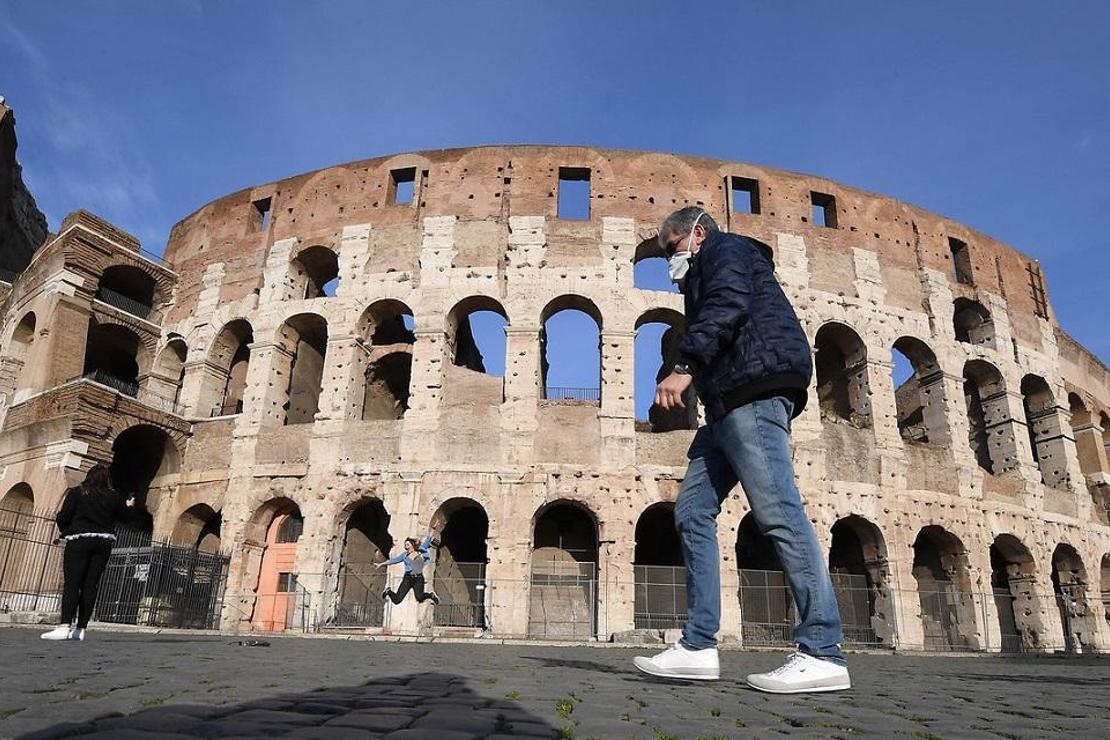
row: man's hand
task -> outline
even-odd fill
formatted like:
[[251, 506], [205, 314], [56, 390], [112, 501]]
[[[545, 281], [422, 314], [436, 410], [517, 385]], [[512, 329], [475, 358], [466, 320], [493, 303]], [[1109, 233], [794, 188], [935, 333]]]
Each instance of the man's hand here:
[[692, 383], [692, 375], [672, 372], [658, 384], [654, 400], [655, 404], [665, 410], [670, 410], [675, 408], [686, 409], [682, 396]]

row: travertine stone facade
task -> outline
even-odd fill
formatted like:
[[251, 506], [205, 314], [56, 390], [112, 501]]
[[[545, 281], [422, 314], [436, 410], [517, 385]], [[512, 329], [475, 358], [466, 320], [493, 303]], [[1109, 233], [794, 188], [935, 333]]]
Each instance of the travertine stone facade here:
[[[299, 588], [324, 624], [337, 620], [355, 529], [366, 536], [365, 563], [475, 502], [486, 519], [484, 620], [496, 635], [536, 634], [537, 612], [598, 605], [583, 631], [551, 632], [606, 639], [631, 632], [637, 623], [636, 569], [653, 542], [636, 535], [642, 514], [655, 504], [674, 502], [693, 431], [682, 419], [671, 432], [636, 423], [633, 392], [635, 339], [643, 323], [661, 321], [682, 329], [680, 295], [634, 287], [634, 264], [658, 256], [656, 224], [676, 206], [702, 204], [726, 229], [755, 236], [774, 247], [778, 274], [818, 352], [810, 405], [794, 424], [796, 470], [819, 536], [837, 553], [837, 531], [858, 541], [853, 569], [870, 583], [870, 626], [884, 643], [917, 648], [938, 640], [989, 649], [1005, 647], [992, 585], [1012, 596], [1017, 633], [1027, 649], [1057, 649], [1065, 638], [1053, 591], [1078, 604], [1068, 617], [1082, 645], [1110, 649], [1103, 592], [1109, 589], [1110, 371], [1056, 326], [1036, 262], [981, 233], [913, 206], [816, 177], [709, 159], [599, 149], [519, 146], [418, 152], [342, 165], [239, 191], [206, 205], [174, 226], [162, 263], [141, 253], [133, 238], [85, 212], [74, 214], [18, 280], [3, 310], [0, 460], [3, 492], [26, 483], [40, 512], [55, 508], [66, 481], [97, 460], [112, 459], [146, 494], [155, 534], [191, 544], [205, 525], [232, 558], [225, 624], [259, 620], [267, 548], [288, 546]], [[543, 323], [564, 308], [583, 311], [598, 323], [600, 363], [599, 400], [544, 399]], [[738, 490], [720, 514], [725, 638], [742, 636], [737, 539], [748, 508]], [[489, 309], [506, 318], [504, 381], [474, 369], [467, 315]], [[589, 180], [588, 219], [558, 218], [560, 170]], [[409, 602], [386, 613], [384, 628], [409, 633], [433, 631], [434, 608]], [[293, 511], [303, 517], [303, 532], [286, 546], [274, 528]], [[560, 592], [551, 578], [581, 567], [592, 585]], [[897, 390], [892, 379], [895, 348], [914, 364], [914, 376]], [[976, 594], [931, 611], [923, 592]], [[571, 545], [575, 511], [588, 523], [585, 556]], [[123, 352], [136, 387], [112, 392]], [[377, 523], [353, 528], [353, 515], [374, 509]], [[86, 352], [90, 329], [111, 353]], [[751, 213], [736, 207], [740, 191], [750, 193]], [[545, 514], [557, 509], [561, 518], [548, 535]], [[135, 426], [144, 440], [119, 442]], [[101, 292], [110, 267], [115, 288]], [[582, 622], [566, 613], [548, 622]]]

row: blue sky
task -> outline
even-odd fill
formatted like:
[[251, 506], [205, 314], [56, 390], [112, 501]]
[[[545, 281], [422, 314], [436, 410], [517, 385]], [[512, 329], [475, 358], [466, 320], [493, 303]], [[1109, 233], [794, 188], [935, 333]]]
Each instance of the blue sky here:
[[399, 151], [490, 143], [584, 144], [696, 154], [808, 172], [904, 199], [982, 230], [1041, 260], [1061, 325], [1107, 362], [1110, 340], [1104, 329], [1110, 256], [1105, 218], [1110, 176], [1110, 2], [854, 2], [850, 3], [638, 2], [212, 3], [184, 0], [52, 4], [0, 0], [0, 91], [16, 109], [24, 174], [54, 228], [67, 211], [86, 206], [139, 235], [147, 248], [160, 252], [172, 223], [205, 202], [239, 188], [336, 163]]

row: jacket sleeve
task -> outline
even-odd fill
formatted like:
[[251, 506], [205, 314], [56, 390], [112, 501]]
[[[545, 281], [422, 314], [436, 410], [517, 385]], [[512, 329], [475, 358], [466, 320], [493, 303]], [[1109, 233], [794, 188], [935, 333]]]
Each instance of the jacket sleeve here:
[[388, 559], [384, 562], [388, 565], [401, 563], [405, 559], [405, 555], [403, 553]]
[[418, 549], [421, 553], [423, 558], [426, 562], [431, 560], [431, 556], [429, 551], [432, 539], [430, 536], [426, 536]]
[[680, 347], [680, 353], [698, 369], [710, 366], [724, 347], [748, 321], [752, 289], [751, 260], [746, 249], [721, 244], [703, 254], [705, 261], [699, 267], [703, 282], [703, 297], [695, 321], [688, 326], [686, 335]]
[[61, 506], [55, 518], [57, 524], [59, 529], [64, 531], [71, 523], [75, 514], [80, 493], [78, 488], [74, 487], [67, 490]]

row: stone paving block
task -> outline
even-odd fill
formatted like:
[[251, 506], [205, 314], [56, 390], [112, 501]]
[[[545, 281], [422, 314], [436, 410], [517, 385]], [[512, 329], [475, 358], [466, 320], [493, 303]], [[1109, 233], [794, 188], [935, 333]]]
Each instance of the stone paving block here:
[[415, 720], [412, 716], [381, 711], [373, 711], [371, 712], [355, 712], [327, 720], [323, 725], [327, 727], [348, 727], [383, 733], [407, 727]]
[[414, 728], [395, 731], [383, 736], [383, 740], [477, 740], [482, 736], [464, 731], [422, 728]]
[[482, 735], [493, 732], [498, 723], [495, 718], [478, 716], [464, 709], [459, 711], [450, 711], [442, 710], [432, 711], [413, 722], [412, 728], [445, 728]]
[[194, 716], [169, 712], [148, 711], [129, 716], [117, 717], [101, 720], [96, 723], [98, 728], [123, 728], [139, 730], [188, 733], [191, 728], [202, 723], [203, 719]]
[[[286, 738], [299, 738], [305, 740], [351, 740], [353, 728], [344, 726], [325, 726], [319, 727], [301, 727], [282, 736]], [[357, 738], [380, 738], [381, 734], [363, 729], [359, 729]]]
[[248, 709], [248, 710], [227, 715], [223, 719], [230, 722], [287, 725], [315, 725], [324, 723], [324, 717], [302, 714], [290, 711], [279, 711], [267, 709]]
[[63, 722], [41, 730], [30, 732], [20, 735], [21, 740], [49, 740], [53, 738], [63, 738], [90, 732], [95, 729], [94, 724], [83, 722]]
[[97, 731], [92, 733], [78, 736], [89, 740], [195, 740], [195, 736], [174, 733], [124, 728], [114, 728]]

